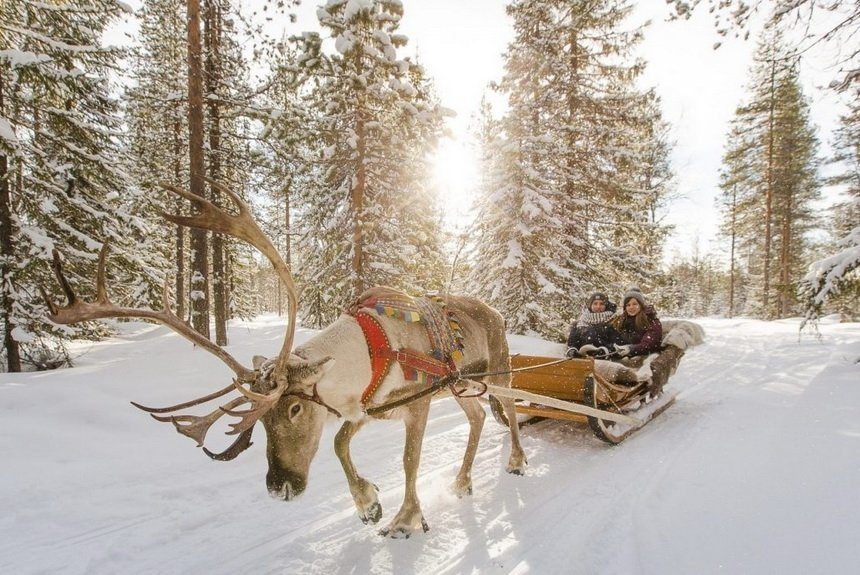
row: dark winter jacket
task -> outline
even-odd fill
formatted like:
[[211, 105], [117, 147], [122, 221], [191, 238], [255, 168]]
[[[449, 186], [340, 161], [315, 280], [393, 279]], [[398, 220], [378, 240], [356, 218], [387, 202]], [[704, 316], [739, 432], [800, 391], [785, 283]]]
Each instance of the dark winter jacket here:
[[643, 310], [648, 320], [648, 326], [643, 329], [637, 329], [635, 325], [635, 317], [629, 316], [626, 313], [612, 323], [627, 344], [631, 344], [629, 356], [645, 355], [660, 351], [662, 338], [662, 325], [656, 314], [654, 307], [650, 305], [646, 305]]
[[604, 312], [591, 312], [585, 305], [578, 320], [571, 328], [567, 341], [568, 348], [580, 348], [584, 345], [589, 344], [599, 347], [607, 347], [610, 351], [614, 344], [627, 343], [619, 335], [614, 328], [610, 327], [608, 322], [614, 316], [617, 306], [609, 301]]

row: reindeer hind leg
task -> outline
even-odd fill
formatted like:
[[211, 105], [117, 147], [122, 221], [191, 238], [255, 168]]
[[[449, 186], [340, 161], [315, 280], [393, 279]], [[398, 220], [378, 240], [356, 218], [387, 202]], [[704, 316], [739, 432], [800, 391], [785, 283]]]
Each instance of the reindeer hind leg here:
[[470, 432], [467, 446], [461, 466], [454, 483], [453, 490], [458, 497], [472, 494], [472, 485], [471, 472], [486, 415], [484, 410], [475, 398], [463, 398], [455, 396], [456, 400], [467, 416], [470, 427]]
[[[501, 404], [508, 422], [511, 438], [511, 451], [508, 464], [506, 468], [507, 472], [517, 475], [525, 475], [525, 471], [528, 463], [526, 456], [521, 444], [514, 399], [501, 397], [495, 397]], [[511, 384], [510, 375], [491, 378], [492, 384], [510, 388]]]

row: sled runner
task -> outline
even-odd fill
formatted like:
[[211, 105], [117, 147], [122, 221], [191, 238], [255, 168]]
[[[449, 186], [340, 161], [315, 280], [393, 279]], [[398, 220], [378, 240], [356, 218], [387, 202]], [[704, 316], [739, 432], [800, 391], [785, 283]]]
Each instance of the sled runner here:
[[685, 350], [704, 341], [704, 332], [698, 324], [686, 321], [668, 321], [667, 335], [663, 340], [664, 347], [661, 352], [628, 364], [590, 358], [571, 359], [526, 355], [511, 355], [512, 379], [511, 390], [489, 388], [491, 411], [498, 422], [507, 426], [508, 421], [493, 394], [512, 397], [516, 400], [518, 424], [533, 418], [550, 418], [587, 423], [598, 438], [610, 444], [620, 443], [666, 409], [674, 402], [677, 391], [663, 389], [669, 377], [673, 374]]

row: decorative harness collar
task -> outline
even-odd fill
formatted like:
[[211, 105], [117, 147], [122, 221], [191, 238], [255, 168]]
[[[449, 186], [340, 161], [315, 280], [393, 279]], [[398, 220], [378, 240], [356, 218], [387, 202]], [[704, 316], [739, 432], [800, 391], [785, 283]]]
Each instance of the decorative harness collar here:
[[443, 361], [422, 352], [405, 348], [398, 350], [393, 350], [388, 337], [377, 318], [360, 308], [372, 306], [375, 302], [371, 299], [354, 303], [346, 312], [358, 322], [366, 341], [371, 363], [371, 378], [361, 397], [361, 406], [366, 406], [381, 384], [395, 361], [400, 364], [407, 379], [416, 371], [426, 373], [433, 380], [443, 379], [458, 373], [456, 365], [450, 355]]

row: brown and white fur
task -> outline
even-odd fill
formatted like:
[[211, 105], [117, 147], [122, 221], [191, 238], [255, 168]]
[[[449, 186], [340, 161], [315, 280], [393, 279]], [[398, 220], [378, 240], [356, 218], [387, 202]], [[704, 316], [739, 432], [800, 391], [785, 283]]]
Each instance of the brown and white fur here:
[[[317, 449], [328, 410], [320, 404], [289, 394], [296, 391], [312, 395], [314, 386], [323, 403], [341, 413], [346, 421], [335, 437], [335, 451], [343, 467], [359, 516], [363, 522], [377, 523], [382, 513], [374, 485], [357, 472], [350, 454], [350, 443], [355, 434], [372, 418], [364, 413], [361, 397], [371, 378], [371, 364], [363, 332], [352, 315], [344, 314], [315, 337], [295, 349], [290, 365], [296, 365], [296, 374], [290, 369], [290, 384], [278, 405], [262, 418], [268, 437], [268, 462], [267, 486], [272, 497], [288, 500], [302, 492], [307, 484], [309, 467]], [[503, 319], [499, 313], [475, 298], [450, 295], [447, 299], [448, 310], [454, 313], [463, 333], [464, 357], [456, 364], [461, 373], [508, 372], [510, 364]], [[427, 422], [431, 396], [426, 396], [383, 413], [378, 418], [403, 420], [406, 432], [403, 460], [406, 486], [402, 506], [392, 521], [381, 533], [395, 537], [407, 537], [418, 529], [427, 530], [416, 489], [424, 430]], [[477, 398], [455, 398], [469, 419], [470, 433], [463, 462], [452, 486], [458, 497], [472, 492], [471, 471], [486, 413]], [[377, 318], [388, 336], [392, 349], [407, 348], [429, 353], [426, 332], [422, 326], [382, 316]], [[380, 405], [411, 395], [423, 388], [420, 384], [404, 380], [401, 369], [394, 365], [367, 405]], [[519, 440], [518, 426], [511, 427], [511, 452], [506, 471], [523, 475], [527, 462]], [[511, 378], [509, 373], [486, 376], [487, 383], [509, 387]], [[500, 398], [510, 421], [516, 421], [512, 400]], [[361, 295], [360, 301], [375, 294], [375, 287]]]
[[[346, 419], [335, 440], [335, 451], [342, 464], [361, 520], [376, 523], [382, 515], [374, 486], [358, 474], [350, 457], [350, 440], [369, 419], [360, 399], [371, 378], [371, 366], [364, 334], [353, 317], [346, 314], [294, 351], [292, 347], [299, 296], [289, 268], [253, 217], [251, 208], [234, 192], [210, 179], [211, 187], [232, 201], [230, 212], [197, 195], [164, 183], [162, 188], [192, 202], [197, 208], [192, 216], [164, 215], [170, 222], [224, 234], [244, 240], [261, 251], [269, 259], [287, 290], [290, 322], [279, 355], [271, 360], [255, 356], [253, 369], [246, 368], [222, 348], [194, 330], [170, 309], [167, 282], [162, 309], [124, 307], [111, 303], [107, 293], [105, 272], [108, 248], [106, 243], [100, 251], [95, 302], [79, 299], [63, 274], [60, 253], [54, 252], [53, 270], [68, 299], [66, 305], [59, 306], [42, 290], [51, 320], [62, 325], [110, 317], [137, 317], [157, 321], [224, 361], [237, 375], [231, 384], [219, 391], [169, 407], [149, 407], [132, 403], [203, 446], [207, 430], [224, 415], [240, 418], [228, 433], [239, 437], [222, 453], [205, 452], [215, 460], [231, 460], [248, 447], [256, 421], [262, 421], [268, 438], [267, 455], [269, 466], [266, 481], [271, 496], [288, 501], [306, 489], [310, 464], [317, 451], [330, 408]], [[500, 314], [475, 298], [449, 296], [448, 309], [455, 314], [463, 334], [464, 358], [456, 363], [460, 373], [501, 372], [486, 377], [487, 383], [510, 387], [509, 358], [503, 319]], [[407, 537], [419, 528], [427, 530], [416, 491], [422, 441], [432, 396], [424, 396], [379, 416], [405, 421], [406, 437], [403, 459], [406, 479], [405, 498], [399, 511], [382, 533], [396, 537]], [[458, 496], [472, 492], [471, 471], [485, 414], [476, 398], [456, 398], [469, 419], [470, 435], [462, 464], [453, 485]], [[430, 350], [424, 327], [384, 317], [378, 317], [393, 349], [407, 348], [427, 354]], [[369, 402], [377, 406], [412, 395], [423, 386], [404, 379], [400, 368], [394, 365]], [[523, 475], [527, 463], [519, 439], [517, 425], [511, 426], [511, 454], [506, 470]], [[223, 397], [235, 391], [241, 395], [206, 415], [170, 414]], [[509, 421], [516, 421], [513, 400], [500, 398]], [[362, 301], [386, 288], [373, 288], [358, 298]]]

